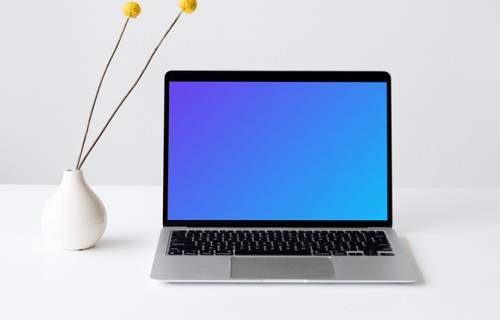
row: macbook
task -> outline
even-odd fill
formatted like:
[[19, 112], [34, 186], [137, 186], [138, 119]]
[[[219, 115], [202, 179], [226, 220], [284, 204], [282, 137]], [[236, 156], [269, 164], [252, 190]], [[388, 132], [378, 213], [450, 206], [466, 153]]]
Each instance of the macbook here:
[[391, 154], [391, 78], [387, 72], [295, 72], [273, 71], [169, 71], [165, 77], [165, 122], [164, 157], [163, 223], [150, 278], [171, 282], [416, 282], [417, 276], [393, 228]]

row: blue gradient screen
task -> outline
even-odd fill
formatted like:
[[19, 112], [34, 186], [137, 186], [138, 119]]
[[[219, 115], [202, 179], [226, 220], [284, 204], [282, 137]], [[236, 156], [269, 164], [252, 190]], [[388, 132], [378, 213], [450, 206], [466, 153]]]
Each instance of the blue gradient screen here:
[[167, 211], [170, 220], [388, 220], [387, 112], [387, 82], [213, 82], [171, 81], [169, 85], [168, 188]]

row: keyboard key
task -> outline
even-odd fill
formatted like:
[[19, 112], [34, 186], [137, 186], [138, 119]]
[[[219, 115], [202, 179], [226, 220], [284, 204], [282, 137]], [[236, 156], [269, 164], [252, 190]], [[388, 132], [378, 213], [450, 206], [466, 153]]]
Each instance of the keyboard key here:
[[315, 250], [317, 251], [313, 251], [313, 255], [318, 256], [327, 256], [331, 255], [331, 252], [330, 251], [322, 250]]
[[218, 250], [214, 252], [216, 253], [214, 254], [219, 255], [231, 255], [233, 254], [232, 250], [224, 250], [220, 251]]

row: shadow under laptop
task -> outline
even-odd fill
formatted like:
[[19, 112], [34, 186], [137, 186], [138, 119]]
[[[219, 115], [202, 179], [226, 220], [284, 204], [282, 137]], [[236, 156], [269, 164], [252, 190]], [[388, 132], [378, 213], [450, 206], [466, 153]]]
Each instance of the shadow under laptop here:
[[[383, 286], [383, 287], [404, 286], [414, 286], [423, 284], [419, 280], [415, 283], [284, 283], [232, 283], [217, 283], [207, 282], [202, 284], [205, 286], [224, 286], [231, 287], [240, 285], [251, 286], [281, 286], [300, 287], [305, 285], [327, 287], [336, 286], [334, 287], [343, 286], [349, 287], [358, 286], [374, 286], [378, 287]], [[160, 282], [160, 286], [198, 286], [202, 283], [176, 283]]]

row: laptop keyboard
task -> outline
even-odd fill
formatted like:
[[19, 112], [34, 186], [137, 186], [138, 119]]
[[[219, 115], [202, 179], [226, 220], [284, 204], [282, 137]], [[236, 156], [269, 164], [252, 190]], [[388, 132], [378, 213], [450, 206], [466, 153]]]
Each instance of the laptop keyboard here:
[[232, 230], [172, 230], [168, 251], [168, 255], [227, 255], [254, 256], [277, 255], [305, 256], [394, 256], [392, 249], [383, 231], [299, 231], [265, 230], [252, 231]]

